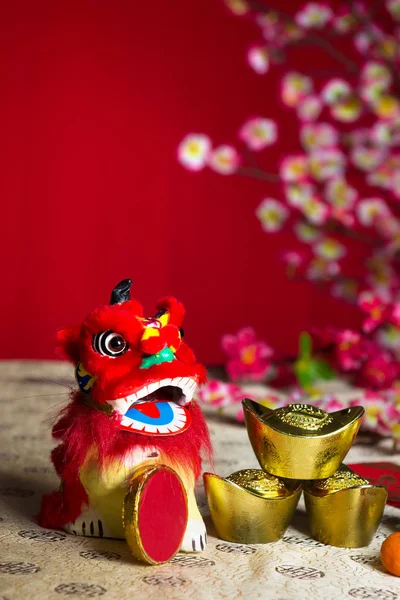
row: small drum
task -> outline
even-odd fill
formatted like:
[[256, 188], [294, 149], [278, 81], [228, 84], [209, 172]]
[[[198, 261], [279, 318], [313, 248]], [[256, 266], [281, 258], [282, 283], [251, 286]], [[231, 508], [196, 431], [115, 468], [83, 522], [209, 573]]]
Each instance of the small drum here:
[[134, 475], [129, 484], [129, 491], [125, 497], [123, 511], [123, 521], [127, 543], [136, 558], [151, 565], [161, 564], [167, 562], [179, 551], [186, 529], [188, 517], [188, 506], [186, 492], [179, 476], [171, 469], [164, 465], [141, 467]]

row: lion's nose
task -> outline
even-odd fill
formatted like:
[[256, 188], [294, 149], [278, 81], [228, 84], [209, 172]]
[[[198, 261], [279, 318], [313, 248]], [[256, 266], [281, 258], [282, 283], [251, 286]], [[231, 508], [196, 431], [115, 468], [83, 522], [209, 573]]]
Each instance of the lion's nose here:
[[144, 354], [155, 354], [163, 349], [165, 346], [164, 336], [161, 335], [162, 329], [151, 325], [148, 325], [145, 329], [141, 339], [141, 349]]

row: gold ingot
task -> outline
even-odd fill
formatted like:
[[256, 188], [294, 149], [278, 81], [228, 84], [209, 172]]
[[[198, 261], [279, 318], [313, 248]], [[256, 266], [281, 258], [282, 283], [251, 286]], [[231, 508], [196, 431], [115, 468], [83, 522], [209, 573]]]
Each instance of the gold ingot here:
[[370, 484], [367, 480], [360, 477], [345, 465], [341, 466], [331, 478], [306, 483], [304, 490], [305, 502], [310, 524], [311, 533], [312, 537], [323, 543], [338, 547], [355, 548], [364, 547], [368, 545], [374, 537], [383, 513], [388, 494], [384, 487]]
[[340, 411], [329, 413], [311, 405], [301, 404], [293, 404], [273, 410], [246, 398], [243, 402], [244, 413], [247, 430], [252, 447], [263, 470], [282, 478], [309, 480], [328, 478], [337, 470], [350, 448], [359, 429], [364, 410], [361, 406], [348, 408]]
[[204, 484], [213, 523], [219, 537], [225, 540], [238, 543], [267, 543], [274, 542], [280, 539], [290, 523], [298, 503], [301, 493], [301, 483], [296, 481], [285, 481], [258, 469], [246, 469], [234, 473], [225, 479], [211, 473], [204, 473]]

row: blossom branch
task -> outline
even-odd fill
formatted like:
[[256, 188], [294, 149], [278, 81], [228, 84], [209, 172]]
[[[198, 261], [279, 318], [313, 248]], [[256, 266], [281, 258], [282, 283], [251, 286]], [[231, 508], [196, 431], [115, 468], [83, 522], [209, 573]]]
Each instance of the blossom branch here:
[[331, 220], [326, 224], [324, 228], [327, 232], [340, 234], [348, 237], [355, 240], [375, 247], [381, 243], [381, 239], [377, 238], [363, 234], [340, 223], [336, 221]]
[[244, 166], [238, 168], [235, 173], [238, 175], [240, 175], [252, 178], [276, 183], [280, 183], [280, 177], [278, 174], [266, 172], [261, 169], [257, 167], [250, 167]]
[[[379, 41], [377, 38], [373, 25], [373, 20], [382, 4], [381, 0], [377, 0], [369, 13], [360, 13], [354, 0], [346, 0], [347, 3], [352, 14], [367, 31], [371, 39], [378, 45]], [[397, 69], [394, 63], [390, 60], [381, 55], [381, 58], [391, 73], [398, 92], [400, 92], [400, 77]]]
[[295, 45], [299, 46], [304, 45], [314, 45], [318, 46], [323, 49], [326, 53], [346, 67], [347, 71], [351, 73], [359, 73], [359, 67], [356, 62], [353, 61], [349, 58], [326, 39], [316, 34], [309, 34], [309, 35], [301, 39], [291, 42], [291, 45]]
[[[346, 67], [349, 72], [356, 73], [359, 69], [357, 63], [348, 58], [344, 53], [339, 50], [325, 38], [314, 33], [312, 33], [301, 39], [290, 41], [287, 45], [293, 46], [310, 45], [316, 45], [323, 49], [328, 54]], [[250, 7], [257, 12], [264, 12], [271, 11], [282, 17], [289, 25], [296, 25], [291, 15], [280, 9], [277, 9], [267, 4], [253, 1], [249, 3]]]

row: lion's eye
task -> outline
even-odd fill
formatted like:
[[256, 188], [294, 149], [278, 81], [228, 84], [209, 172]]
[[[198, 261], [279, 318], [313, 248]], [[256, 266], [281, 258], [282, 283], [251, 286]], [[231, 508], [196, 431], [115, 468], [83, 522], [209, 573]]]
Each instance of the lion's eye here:
[[123, 336], [110, 330], [103, 332], [99, 333], [93, 336], [93, 347], [95, 351], [103, 355], [111, 357], [116, 357], [121, 355], [125, 353], [128, 349], [128, 344], [123, 337]]

